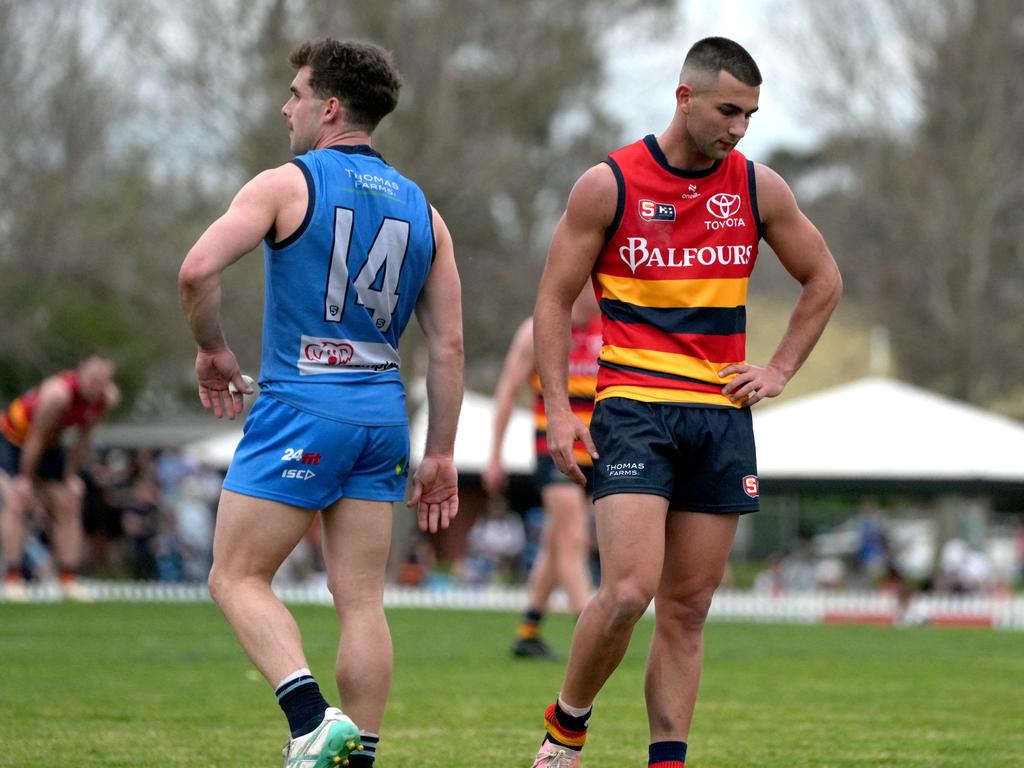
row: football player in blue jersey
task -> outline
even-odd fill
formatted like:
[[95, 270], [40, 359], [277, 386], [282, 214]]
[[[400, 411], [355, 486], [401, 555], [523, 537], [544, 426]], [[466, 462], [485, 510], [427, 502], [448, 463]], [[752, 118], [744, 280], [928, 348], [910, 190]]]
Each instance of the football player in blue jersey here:
[[[224, 215], [211, 224], [186, 256], [179, 275], [180, 298], [197, 346], [196, 371], [200, 401], [218, 417], [235, 418], [250, 392], [218, 321], [223, 271], [262, 243], [266, 284], [259, 394], [226, 477], [217, 516], [210, 590], [248, 655], [274, 688], [292, 733], [284, 751], [285, 765], [313, 768], [350, 762], [353, 767], [372, 765], [392, 672], [392, 646], [382, 600], [394, 502], [404, 499], [409, 455], [407, 416], [397, 348], [402, 332], [414, 311], [426, 337], [429, 425], [424, 457], [412, 479], [409, 506], [415, 507], [422, 530], [446, 528], [459, 509], [453, 447], [462, 394], [463, 361], [460, 284], [449, 231], [417, 185], [394, 170], [372, 147], [371, 133], [396, 106], [401, 81], [388, 52], [373, 44], [325, 39], [299, 43], [289, 58], [296, 73], [283, 111], [295, 160], [262, 173], [243, 186]], [[308, 667], [296, 621], [271, 589], [271, 578], [320, 512], [329, 584], [343, 633], [337, 658], [336, 681], [345, 713], [327, 703]]]

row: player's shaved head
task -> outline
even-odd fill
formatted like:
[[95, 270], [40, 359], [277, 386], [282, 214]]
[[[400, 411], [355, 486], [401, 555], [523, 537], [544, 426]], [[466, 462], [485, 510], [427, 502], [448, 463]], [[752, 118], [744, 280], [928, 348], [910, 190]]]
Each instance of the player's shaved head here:
[[680, 84], [685, 83], [695, 90], [705, 90], [713, 86], [717, 81], [719, 72], [725, 71], [744, 84], [755, 87], [762, 83], [762, 76], [756, 63], [749, 53], [739, 44], [726, 38], [718, 37], [707, 37], [694, 44], [685, 57], [679, 80]]

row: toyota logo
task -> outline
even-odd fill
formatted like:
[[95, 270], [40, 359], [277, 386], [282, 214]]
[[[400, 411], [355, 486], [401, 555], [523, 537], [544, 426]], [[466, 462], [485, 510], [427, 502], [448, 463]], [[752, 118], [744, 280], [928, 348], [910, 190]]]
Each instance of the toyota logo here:
[[734, 216], [739, 210], [741, 202], [740, 196], [731, 194], [722, 193], [718, 193], [709, 198], [706, 204], [707, 210], [714, 216], [721, 219], [727, 219]]

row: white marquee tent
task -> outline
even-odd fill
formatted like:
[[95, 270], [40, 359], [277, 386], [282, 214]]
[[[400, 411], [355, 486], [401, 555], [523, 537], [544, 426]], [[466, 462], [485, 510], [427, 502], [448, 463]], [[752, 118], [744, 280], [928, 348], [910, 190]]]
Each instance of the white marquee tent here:
[[871, 377], [787, 402], [755, 408], [755, 429], [758, 445], [759, 474], [765, 479], [782, 478], [930, 481], [1024, 484], [1024, 425], [1006, 417], [895, 380]]
[[[754, 412], [760, 478], [764, 480], [815, 481], [889, 481], [1010, 484], [1024, 487], [1024, 426], [1015, 421], [892, 379], [866, 378], [784, 403], [759, 405]], [[480, 473], [488, 461], [492, 437], [493, 405], [491, 398], [475, 392], [466, 392], [455, 447], [456, 464], [464, 474]], [[503, 454], [506, 468], [511, 474], [529, 474], [533, 472], [532, 417], [528, 409], [516, 408], [505, 437]], [[237, 432], [229, 432], [187, 446], [186, 454], [215, 466], [226, 467], [240, 436], [240, 424]], [[411, 421], [412, 462], [421, 458], [426, 434], [426, 412], [420, 407]]]

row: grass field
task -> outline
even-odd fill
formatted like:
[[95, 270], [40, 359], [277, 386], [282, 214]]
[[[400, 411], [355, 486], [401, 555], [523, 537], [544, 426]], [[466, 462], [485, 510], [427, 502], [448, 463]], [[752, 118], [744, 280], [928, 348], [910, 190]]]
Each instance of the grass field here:
[[[980, 630], [766, 625], [715, 623], [707, 628], [704, 682], [691, 738], [688, 768], [862, 768], [866, 765], [999, 768], [1024, 767], [1024, 635]], [[271, 692], [240, 651], [226, 623], [212, 605], [104, 604], [0, 605], [0, 766], [72, 766], [76, 768], [277, 766], [286, 729]], [[563, 665], [510, 659], [506, 651], [516, 618], [509, 614], [395, 609], [390, 614], [396, 649], [396, 673], [378, 761], [381, 768], [509, 768], [528, 765], [541, 736], [542, 711], [558, 691]], [[583, 766], [645, 766], [647, 734], [642, 695], [642, 668], [652, 623], [644, 620], [637, 629], [629, 654], [598, 699]], [[331, 687], [335, 637], [334, 613], [327, 607], [297, 607], [311, 665], [327, 691]], [[558, 648], [566, 649], [572, 624], [558, 615], [548, 620], [548, 639]]]

